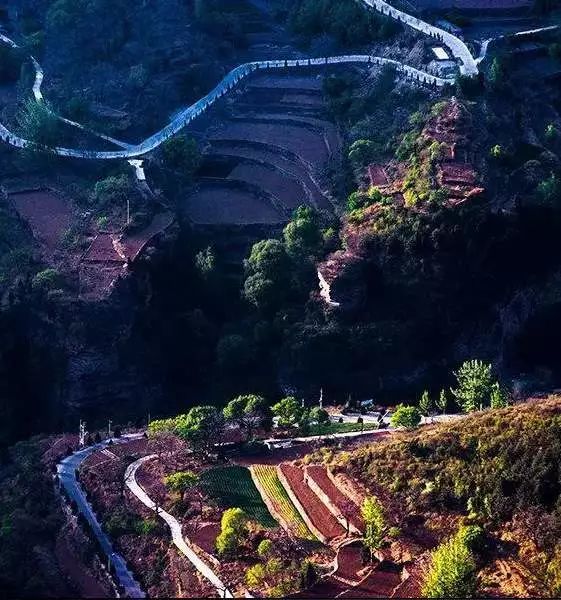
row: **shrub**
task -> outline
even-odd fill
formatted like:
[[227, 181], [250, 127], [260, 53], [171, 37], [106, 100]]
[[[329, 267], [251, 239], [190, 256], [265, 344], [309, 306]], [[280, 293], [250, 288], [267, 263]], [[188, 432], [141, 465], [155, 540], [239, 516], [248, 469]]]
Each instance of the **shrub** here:
[[260, 558], [263, 558], [270, 554], [273, 548], [273, 543], [268, 539], [263, 539], [259, 544], [257, 549], [257, 553]]
[[48, 268], [38, 273], [33, 277], [32, 284], [33, 289], [46, 291], [54, 289], [57, 287], [60, 281], [60, 275], [57, 270], [52, 268]]
[[418, 409], [413, 406], [407, 406], [400, 404], [394, 413], [391, 418], [391, 427], [399, 427], [414, 428], [421, 422], [421, 415]]
[[382, 543], [385, 526], [385, 518], [383, 509], [381, 504], [376, 496], [371, 496], [365, 498], [361, 507], [361, 512], [365, 525], [364, 545], [370, 550], [371, 555], [375, 550], [379, 549]]
[[457, 535], [442, 544], [432, 553], [431, 564], [422, 589], [422, 596], [429, 598], [469, 598], [474, 596], [476, 591], [476, 573], [475, 562], [471, 551], [467, 546], [462, 536]]

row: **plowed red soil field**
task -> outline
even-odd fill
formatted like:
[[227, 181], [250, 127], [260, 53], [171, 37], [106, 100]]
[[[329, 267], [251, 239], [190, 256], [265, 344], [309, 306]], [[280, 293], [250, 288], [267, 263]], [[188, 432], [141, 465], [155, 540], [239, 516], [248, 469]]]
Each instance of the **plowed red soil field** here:
[[328, 497], [332, 503], [350, 523], [360, 531], [364, 531], [364, 523], [361, 517], [359, 507], [337, 488], [331, 480], [328, 475], [325, 467], [318, 465], [312, 465], [305, 468], [308, 475], [320, 488]]
[[241, 123], [231, 122], [211, 136], [211, 140], [223, 139], [232, 140], [244, 140], [272, 144], [295, 153], [309, 163], [313, 165], [322, 164], [328, 160], [328, 152], [323, 135], [317, 133], [298, 126], [282, 124], [277, 125], [258, 123]]
[[329, 541], [345, 534], [344, 529], [317, 496], [304, 481], [304, 473], [300, 468], [293, 465], [283, 464], [279, 466], [290, 487], [306, 512], [312, 523]]
[[401, 583], [401, 577], [398, 569], [393, 565], [381, 563], [357, 586], [350, 589], [339, 597], [352, 598], [386, 598], [390, 597], [395, 588]]
[[362, 548], [360, 542], [340, 547], [337, 556], [337, 569], [334, 574], [335, 575], [344, 579], [358, 583], [362, 579], [363, 573], [362, 576], [358, 573], [362, 572], [365, 567], [362, 561]]
[[310, 589], [297, 593], [287, 597], [294, 598], [311, 598], [326, 599], [338, 597], [341, 594], [349, 590], [349, 587], [332, 576], [329, 576], [322, 579]]
[[62, 234], [67, 230], [71, 222], [71, 210], [66, 200], [48, 189], [13, 192], [9, 196], [20, 215], [29, 223], [35, 238], [51, 250], [59, 246]]

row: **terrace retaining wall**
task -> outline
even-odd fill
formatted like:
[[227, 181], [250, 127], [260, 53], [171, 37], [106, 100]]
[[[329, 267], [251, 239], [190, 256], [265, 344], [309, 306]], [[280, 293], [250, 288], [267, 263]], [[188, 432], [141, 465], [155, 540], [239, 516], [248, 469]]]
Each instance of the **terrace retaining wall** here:
[[346, 531], [350, 532], [362, 537], [362, 532], [353, 524], [348, 519], [343, 516], [341, 511], [334, 505], [329, 497], [326, 493], [313, 478], [309, 473], [306, 466], [304, 478], [305, 481], [312, 491], [316, 494]]
[[291, 529], [289, 524], [281, 515], [277, 510], [275, 506], [262, 486], [259, 479], [254, 472], [253, 465], [252, 464], [249, 468], [252, 479], [264, 503], [269, 511], [273, 517], [289, 535], [291, 537], [295, 537]]
[[289, 497], [300, 514], [306, 524], [310, 530], [320, 541], [326, 545], [328, 545], [328, 540], [315, 526], [311, 521], [302, 505], [292, 489], [288, 481], [284, 475], [279, 465], [277, 468], [277, 474]]

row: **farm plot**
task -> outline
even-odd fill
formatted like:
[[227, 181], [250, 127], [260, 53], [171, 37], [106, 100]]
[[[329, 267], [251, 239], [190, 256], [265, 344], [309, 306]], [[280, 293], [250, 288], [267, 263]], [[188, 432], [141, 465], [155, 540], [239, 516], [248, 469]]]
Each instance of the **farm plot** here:
[[68, 202], [59, 195], [47, 189], [39, 189], [12, 193], [8, 195], [12, 201], [17, 211], [29, 224], [35, 238], [49, 250], [53, 250], [59, 247], [62, 235], [69, 228], [71, 221], [71, 209]]
[[345, 536], [345, 530], [315, 493], [310, 488], [305, 481], [304, 477], [304, 473], [299, 467], [285, 463], [278, 466], [283, 477], [313, 525], [320, 534], [328, 541]]
[[356, 586], [341, 595], [342, 598], [386, 598], [391, 597], [393, 592], [401, 583], [401, 569], [396, 565], [384, 562], [379, 564]]
[[212, 144], [210, 152], [214, 155], [235, 157], [258, 161], [271, 165], [272, 167], [286, 172], [306, 187], [312, 203], [318, 207], [330, 209], [332, 207], [319, 188], [317, 184], [310, 176], [309, 172], [302, 162], [295, 157], [291, 159], [283, 154], [261, 144], [253, 144], [240, 142], [236, 143], [224, 143], [216, 142]]
[[258, 122], [246, 123], [231, 122], [211, 136], [211, 140], [239, 140], [256, 141], [269, 145], [274, 140], [274, 146], [293, 152], [311, 165], [324, 164], [330, 156], [323, 135], [295, 125], [256, 123]]
[[251, 467], [253, 475], [257, 479], [262, 490], [267, 496], [267, 501], [269, 502], [293, 535], [298, 538], [312, 540], [316, 539], [310, 531], [299, 513], [289, 497], [278, 477], [277, 471], [275, 466], [267, 465], [256, 465]]
[[248, 190], [236, 189], [229, 185], [218, 182], [214, 186], [206, 185], [187, 197], [182, 206], [190, 220], [197, 224], [237, 224], [241, 225], [248, 224], [270, 223], [275, 224], [287, 221], [287, 217], [281, 214], [268, 199], [259, 197], [256, 193]]
[[278, 198], [282, 204], [284, 208], [293, 210], [302, 204], [306, 203], [306, 194], [299, 182], [288, 176], [269, 166], [264, 166], [257, 163], [251, 164], [245, 164], [241, 163], [233, 169], [228, 178], [249, 183], [260, 187]]
[[364, 531], [364, 523], [359, 511], [359, 507], [347, 497], [344, 493], [340, 491], [329, 477], [325, 467], [320, 465], [311, 465], [306, 468], [306, 474], [320, 489], [329, 499], [331, 503], [354, 527], [360, 531]]
[[201, 483], [204, 490], [224, 508], [238, 507], [244, 510], [250, 518], [256, 521], [265, 527], [272, 528], [278, 525], [270, 514], [255, 485], [247, 468], [238, 466], [217, 467], [201, 473]]

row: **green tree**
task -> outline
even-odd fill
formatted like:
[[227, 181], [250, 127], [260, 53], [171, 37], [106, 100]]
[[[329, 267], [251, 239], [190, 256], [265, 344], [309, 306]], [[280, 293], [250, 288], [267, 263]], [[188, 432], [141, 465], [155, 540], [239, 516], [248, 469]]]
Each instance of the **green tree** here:
[[422, 590], [422, 596], [429, 598], [472, 598], [476, 592], [476, 568], [473, 555], [461, 535], [456, 535], [439, 546], [431, 555], [431, 562]]
[[246, 513], [240, 508], [230, 508], [224, 511], [221, 520], [221, 531], [216, 539], [215, 544], [218, 554], [221, 556], [231, 555], [239, 549], [242, 544], [246, 541], [248, 531], [247, 528], [248, 518]]
[[322, 425], [328, 424], [330, 421], [329, 413], [325, 410], [317, 406], [310, 409], [309, 413], [309, 417], [310, 421], [312, 421]]
[[168, 489], [180, 493], [183, 498], [187, 492], [195, 488], [199, 483], [199, 476], [191, 471], [181, 471], [169, 475], [164, 478], [164, 483]]
[[273, 414], [278, 417], [278, 424], [282, 427], [292, 427], [298, 425], [301, 421], [303, 416], [304, 410], [299, 402], [293, 397], [290, 396], [283, 399], [271, 407]]
[[245, 577], [246, 582], [247, 586], [251, 589], [255, 589], [260, 588], [267, 576], [265, 567], [262, 563], [257, 563], [247, 569]]
[[556, 547], [552, 558], [547, 566], [546, 573], [546, 582], [552, 597], [556, 598], [561, 597], [561, 544], [558, 543]]
[[204, 279], [208, 279], [214, 272], [216, 268], [216, 257], [213, 248], [210, 246], [198, 252], [195, 257], [195, 266], [197, 270]]
[[380, 548], [383, 541], [386, 524], [383, 507], [376, 496], [369, 496], [364, 499], [361, 508], [361, 514], [365, 524], [365, 528], [364, 543], [366, 547], [370, 552], [372, 557], [374, 552]]
[[508, 403], [507, 393], [501, 388], [500, 384], [497, 381], [492, 384], [491, 388], [490, 397], [490, 407], [494, 409], [507, 407]]
[[100, 209], [110, 205], [114, 205], [125, 206], [130, 199], [138, 195], [131, 182], [130, 178], [124, 173], [119, 175], [109, 176], [104, 179], [98, 181], [94, 186], [92, 200], [97, 206]]
[[419, 410], [421, 415], [425, 416], [429, 415], [432, 408], [432, 401], [429, 395], [428, 389], [422, 393], [419, 403]]
[[54, 146], [59, 138], [59, 132], [58, 121], [51, 111], [49, 105], [45, 102], [38, 102], [33, 98], [28, 98], [24, 103], [16, 116], [16, 120], [22, 137], [45, 149]]
[[187, 415], [180, 415], [174, 420], [173, 429], [178, 436], [190, 443], [194, 450], [199, 451], [209, 452], [213, 445], [220, 440], [224, 426], [224, 422], [222, 414], [213, 406], [198, 406], [191, 408]]
[[536, 190], [539, 200], [547, 205], [556, 206], [561, 200], [561, 183], [556, 174], [552, 173], [550, 177], [539, 183]]
[[448, 403], [448, 400], [446, 392], [443, 388], [440, 392], [439, 396], [436, 400], [435, 403], [437, 407], [441, 412], [442, 414], [446, 414], [447, 407]]
[[247, 277], [244, 284], [244, 296], [252, 304], [262, 310], [270, 310], [281, 304], [286, 297], [289, 285], [290, 260], [284, 246], [279, 240], [269, 239], [260, 241], [253, 245], [249, 257], [245, 262], [245, 268]]
[[41, 271], [34, 276], [32, 280], [32, 285], [33, 289], [46, 291], [55, 289], [60, 285], [61, 279], [60, 273], [56, 269], [52, 268], [48, 268], [42, 271]]
[[414, 428], [421, 422], [421, 414], [416, 406], [408, 406], [401, 404], [399, 404], [391, 418], [391, 427], [399, 427]]
[[321, 251], [323, 239], [317, 214], [310, 206], [300, 206], [295, 211], [292, 219], [286, 226], [283, 231], [284, 244], [288, 254], [297, 259], [304, 259], [316, 257]]
[[223, 410], [224, 419], [235, 423], [246, 432], [246, 439], [250, 439], [253, 431], [264, 423], [267, 419], [269, 410], [263, 397], [251, 394], [247, 395], [242, 395], [235, 398], [228, 403]]
[[553, 123], [549, 123], [546, 128], [545, 131], [545, 138], [547, 142], [553, 142], [559, 139], [560, 137], [560, 133]]
[[200, 166], [201, 156], [197, 144], [195, 140], [184, 135], [178, 135], [170, 138], [161, 144], [161, 149], [162, 157], [165, 167], [179, 172], [187, 178], [192, 178], [194, 174]]
[[375, 155], [376, 149], [376, 145], [370, 140], [359, 139], [352, 143], [349, 149], [348, 157], [351, 162], [356, 167], [362, 168], [368, 164], [371, 163]]
[[257, 553], [260, 558], [265, 558], [270, 555], [273, 549], [273, 544], [271, 540], [267, 539], [263, 539], [259, 544], [257, 548]]
[[488, 76], [488, 80], [491, 85], [492, 89], [498, 90], [503, 88], [505, 84], [507, 75], [503, 60], [496, 56], [493, 60], [489, 70]]
[[451, 390], [464, 412], [469, 412], [482, 409], [489, 405], [492, 386], [492, 368], [491, 364], [486, 364], [479, 360], [475, 359], [464, 362], [458, 371], [454, 372], [457, 382], [457, 388]]

